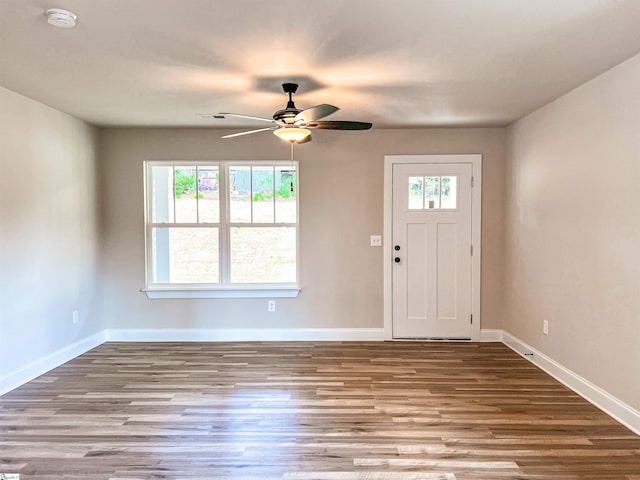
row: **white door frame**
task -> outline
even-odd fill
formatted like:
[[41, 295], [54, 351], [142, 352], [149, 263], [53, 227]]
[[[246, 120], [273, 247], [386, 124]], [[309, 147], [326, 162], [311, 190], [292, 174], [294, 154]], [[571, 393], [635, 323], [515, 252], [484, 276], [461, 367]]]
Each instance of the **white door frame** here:
[[392, 219], [393, 168], [394, 164], [441, 164], [468, 163], [472, 164], [472, 173], [473, 179], [471, 216], [472, 220], [472, 235], [473, 255], [471, 261], [472, 275], [471, 298], [471, 308], [473, 319], [471, 334], [471, 341], [480, 341], [481, 323], [480, 309], [481, 275], [481, 201], [482, 179], [482, 156], [478, 154], [469, 154], [451, 155], [385, 155], [384, 164], [384, 232], [383, 253], [384, 261], [383, 265], [384, 277], [384, 335], [386, 340], [392, 340], [392, 256]]

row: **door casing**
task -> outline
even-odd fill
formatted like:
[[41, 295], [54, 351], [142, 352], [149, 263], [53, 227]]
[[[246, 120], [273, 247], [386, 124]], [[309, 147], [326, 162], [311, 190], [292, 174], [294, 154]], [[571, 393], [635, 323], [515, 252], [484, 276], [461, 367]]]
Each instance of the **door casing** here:
[[393, 264], [392, 233], [393, 217], [392, 219], [393, 164], [444, 164], [467, 163], [472, 164], [472, 173], [473, 179], [471, 215], [472, 219], [471, 234], [473, 249], [473, 256], [471, 260], [472, 277], [471, 294], [471, 308], [473, 319], [471, 334], [471, 341], [480, 341], [481, 325], [480, 304], [481, 276], [481, 208], [482, 172], [482, 156], [478, 154], [449, 154], [445, 155], [386, 155], [384, 162], [384, 233], [383, 250], [384, 292], [384, 331], [385, 339], [393, 340], [392, 329], [392, 268]]

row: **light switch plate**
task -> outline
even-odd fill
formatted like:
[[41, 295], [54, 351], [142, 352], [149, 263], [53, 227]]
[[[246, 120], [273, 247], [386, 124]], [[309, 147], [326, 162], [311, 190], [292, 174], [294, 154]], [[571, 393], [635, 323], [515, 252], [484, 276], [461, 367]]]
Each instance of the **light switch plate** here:
[[377, 247], [382, 246], [382, 236], [380, 235], [371, 235], [370, 238], [370, 246], [374, 246]]

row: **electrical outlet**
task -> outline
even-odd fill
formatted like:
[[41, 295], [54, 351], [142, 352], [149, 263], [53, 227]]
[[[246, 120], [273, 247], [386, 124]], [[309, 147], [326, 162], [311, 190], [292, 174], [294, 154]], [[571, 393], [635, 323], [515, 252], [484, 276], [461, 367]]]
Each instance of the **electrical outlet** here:
[[275, 312], [276, 308], [276, 301], [274, 300], [269, 300], [268, 303], [268, 312]]
[[544, 335], [548, 335], [549, 333], [549, 323], [547, 319], [543, 320], [543, 333]]
[[79, 321], [79, 315], [78, 310], [74, 310], [72, 313], [72, 322], [73, 324], [77, 324]]

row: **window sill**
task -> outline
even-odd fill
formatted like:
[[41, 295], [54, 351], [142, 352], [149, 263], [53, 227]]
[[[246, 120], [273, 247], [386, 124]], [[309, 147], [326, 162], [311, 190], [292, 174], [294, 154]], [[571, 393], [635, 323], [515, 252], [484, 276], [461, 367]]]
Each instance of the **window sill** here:
[[294, 288], [261, 288], [231, 289], [142, 289], [141, 292], [145, 293], [148, 299], [196, 299], [219, 298], [293, 298], [297, 297], [301, 289], [294, 286]]

